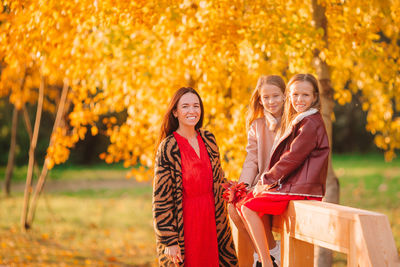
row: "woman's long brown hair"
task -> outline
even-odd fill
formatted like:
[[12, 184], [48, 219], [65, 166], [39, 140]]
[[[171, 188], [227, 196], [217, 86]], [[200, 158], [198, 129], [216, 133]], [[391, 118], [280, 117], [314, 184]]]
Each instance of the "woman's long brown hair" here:
[[320, 92], [318, 81], [312, 74], [295, 74], [289, 81], [287, 85], [286, 97], [282, 119], [280, 130], [280, 134], [283, 135], [286, 130], [289, 126], [291, 122], [297, 114], [291, 103], [290, 98], [290, 93], [291, 87], [294, 83], [299, 82], [308, 82], [312, 85], [314, 94], [316, 98], [315, 102], [311, 104], [310, 108], [315, 108], [319, 110], [321, 109]]
[[263, 105], [259, 102], [261, 101], [260, 94], [261, 88], [266, 85], [273, 85], [281, 89], [282, 93], [285, 94], [285, 83], [281, 76], [277, 75], [264, 75], [259, 78], [256, 86], [251, 97], [250, 102], [249, 108], [247, 113], [246, 124], [247, 129], [249, 129], [254, 120], [256, 120], [256, 119], [264, 116], [264, 112], [263, 114], [264, 109]]
[[179, 125], [179, 121], [172, 113], [177, 110], [177, 105], [182, 96], [188, 93], [195, 94], [199, 99], [200, 104], [201, 112], [200, 118], [198, 122], [195, 126], [195, 129], [198, 130], [202, 127], [203, 123], [204, 113], [204, 109], [202, 100], [200, 96], [197, 91], [190, 87], [182, 87], [176, 91], [170, 102], [162, 122], [158, 141], [156, 145], [156, 150], [161, 142], [168, 136], [178, 129]]

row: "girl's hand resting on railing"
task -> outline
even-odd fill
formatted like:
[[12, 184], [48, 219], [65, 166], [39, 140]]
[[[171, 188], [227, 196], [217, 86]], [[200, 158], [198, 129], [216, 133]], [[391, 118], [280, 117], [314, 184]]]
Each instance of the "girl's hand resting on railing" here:
[[178, 245], [174, 245], [165, 248], [164, 253], [168, 258], [171, 261], [175, 264], [177, 265], [178, 263], [183, 261], [182, 258], [180, 250], [180, 248]]
[[264, 192], [270, 187], [267, 185], [262, 184], [262, 182], [260, 179], [255, 186], [253, 190], [253, 194], [255, 197], [260, 195]]
[[253, 195], [256, 196], [258, 196], [269, 191], [271, 189], [276, 187], [280, 185], [281, 187], [280, 181], [274, 182], [276, 183], [268, 184], [262, 184], [262, 180], [258, 181], [253, 191]]

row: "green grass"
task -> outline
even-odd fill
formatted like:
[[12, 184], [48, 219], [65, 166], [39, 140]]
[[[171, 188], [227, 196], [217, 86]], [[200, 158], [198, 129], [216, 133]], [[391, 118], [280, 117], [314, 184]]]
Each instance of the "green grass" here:
[[[33, 228], [29, 233], [21, 233], [19, 225], [22, 202], [22, 193], [18, 192], [8, 199], [1, 197], [0, 202], [0, 264], [15, 266], [25, 265], [36, 266], [111, 266], [156, 266], [155, 243], [151, 212], [151, 184], [138, 184], [131, 188], [117, 189], [83, 189], [72, 192], [66, 190], [55, 193], [46, 193], [40, 199]], [[333, 166], [340, 182], [341, 188], [340, 204], [380, 212], [388, 216], [392, 229], [397, 247], [400, 248], [400, 158], [387, 164], [380, 154], [366, 155], [333, 155]], [[103, 164], [94, 166], [59, 166], [50, 172], [50, 179], [73, 181], [87, 179], [96, 183], [96, 179], [119, 179], [125, 176], [126, 170], [120, 165], [111, 166]], [[19, 167], [15, 172], [17, 181], [24, 181], [27, 167]], [[346, 266], [345, 256], [336, 254], [334, 267]], [[5, 167], [0, 167], [0, 184], [3, 180]]]
[[38, 266], [87, 266], [152, 266], [155, 262], [155, 241], [152, 223], [151, 206], [151, 186], [147, 185], [139, 188], [110, 191], [104, 190], [83, 190], [73, 193], [69, 192], [44, 195], [39, 204], [33, 228], [29, 233], [22, 233], [19, 229], [20, 212], [22, 207], [22, 194], [20, 193], [11, 198], [1, 200], [0, 219], [0, 264], [8, 264]]
[[396, 159], [391, 162], [385, 162], [382, 155], [334, 155], [333, 160], [333, 165], [335, 172], [339, 179], [341, 187], [341, 204], [365, 209], [382, 210], [389, 210], [398, 208], [400, 205], [400, 159]]
[[[339, 179], [340, 185], [340, 204], [353, 207], [379, 212], [384, 214], [388, 217], [398, 250], [400, 253], [400, 162], [400, 158], [396, 158], [391, 162], [385, 162], [383, 156], [376, 154], [359, 155], [333, 155], [332, 161], [335, 172]], [[335, 266], [346, 266], [346, 257], [342, 254], [336, 254], [335, 261]]]

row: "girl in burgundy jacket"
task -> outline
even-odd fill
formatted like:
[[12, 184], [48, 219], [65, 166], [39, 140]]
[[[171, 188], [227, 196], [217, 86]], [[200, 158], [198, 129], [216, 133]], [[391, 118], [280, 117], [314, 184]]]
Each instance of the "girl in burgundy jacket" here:
[[325, 193], [325, 185], [326, 181], [329, 151], [329, 144], [323, 120], [320, 111], [320, 99], [318, 83], [315, 77], [310, 74], [297, 74], [289, 81], [283, 116], [280, 130], [272, 148], [268, 169], [263, 173], [261, 181], [241, 205], [241, 211], [256, 247], [262, 266], [279, 266], [280, 259], [271, 260], [268, 243], [272, 235], [270, 221], [266, 227], [261, 218], [264, 214], [278, 215], [284, 212], [290, 200], [321, 200]]

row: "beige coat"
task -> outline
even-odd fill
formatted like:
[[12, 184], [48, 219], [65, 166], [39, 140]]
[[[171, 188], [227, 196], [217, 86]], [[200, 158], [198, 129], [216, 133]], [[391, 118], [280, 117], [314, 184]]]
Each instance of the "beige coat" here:
[[243, 182], [249, 184], [250, 188], [254, 187], [261, 177], [261, 174], [267, 170], [271, 154], [270, 155], [280, 120], [276, 120], [271, 114], [264, 112], [264, 117], [256, 119], [251, 125], [248, 134], [248, 143], [246, 148], [247, 154], [239, 180], [239, 182]]

